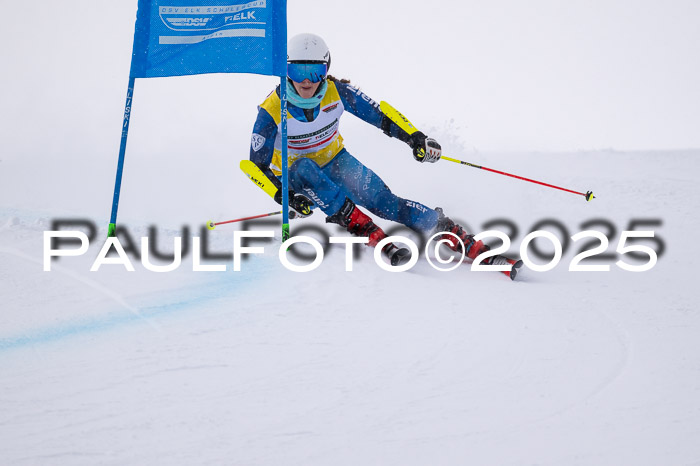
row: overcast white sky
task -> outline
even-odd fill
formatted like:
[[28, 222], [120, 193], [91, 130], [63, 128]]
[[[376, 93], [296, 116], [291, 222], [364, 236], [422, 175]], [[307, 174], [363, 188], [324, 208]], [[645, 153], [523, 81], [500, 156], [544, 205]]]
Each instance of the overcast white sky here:
[[[376, 100], [388, 100], [422, 128], [441, 127], [451, 120], [465, 146], [481, 151], [498, 150], [551, 151], [614, 148], [620, 150], [699, 148], [700, 139], [700, 2], [694, 0], [494, 1], [366, 1], [341, 2], [289, 0], [288, 6], [289, 34], [312, 31], [325, 37], [333, 53], [332, 74], [350, 78]], [[48, 154], [59, 155], [116, 150], [124, 102], [137, 0], [88, 0], [13, 2], [2, 0], [3, 16], [22, 19], [2, 26], [2, 42], [2, 156]], [[180, 145], [187, 135], [226, 134], [227, 140], [208, 140], [207, 145], [239, 143], [246, 149], [256, 107], [277, 80], [269, 77], [219, 75], [139, 81], [135, 92], [133, 138], [147, 150]], [[146, 127], [160, 130], [157, 138], [140, 131]]]
[[335, 57], [334, 72], [354, 78], [378, 95], [388, 95], [409, 115], [416, 115], [408, 109], [430, 109], [429, 115], [412, 117], [436, 124], [442, 118], [454, 118], [467, 126], [467, 138], [482, 149], [500, 148], [545, 150], [613, 147], [623, 149], [700, 147], [700, 1], [617, 0], [569, 1], [545, 0], [523, 1], [491, 1], [391, 2], [353, 1], [353, 8], [340, 11], [328, 22], [315, 6], [309, 15], [302, 6], [313, 2], [289, 2], [290, 35], [305, 29], [315, 30], [327, 38]]

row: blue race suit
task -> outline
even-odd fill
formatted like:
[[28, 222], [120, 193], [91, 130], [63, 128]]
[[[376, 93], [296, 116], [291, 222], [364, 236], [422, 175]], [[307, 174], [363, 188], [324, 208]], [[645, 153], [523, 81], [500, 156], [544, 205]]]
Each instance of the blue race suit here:
[[[326, 91], [320, 103], [314, 108], [304, 109], [288, 103], [288, 143], [289, 183], [291, 189], [308, 197], [327, 215], [333, 215], [342, 207], [346, 197], [379, 217], [400, 223], [420, 232], [429, 232], [436, 227], [439, 213], [421, 203], [395, 196], [381, 178], [351, 155], [343, 146], [343, 140], [338, 131], [339, 119], [345, 110], [382, 130], [389, 136], [408, 142], [410, 136], [380, 112], [378, 104], [358, 89], [345, 83], [329, 79]], [[278, 88], [260, 105], [251, 140], [250, 159], [281, 189], [279, 177], [281, 173], [280, 101]]]

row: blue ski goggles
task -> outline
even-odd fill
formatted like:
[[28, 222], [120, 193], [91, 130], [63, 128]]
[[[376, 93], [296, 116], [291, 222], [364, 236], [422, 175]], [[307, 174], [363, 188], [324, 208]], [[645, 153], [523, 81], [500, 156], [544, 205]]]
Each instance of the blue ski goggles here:
[[297, 63], [293, 62], [288, 64], [287, 69], [287, 76], [293, 81], [299, 83], [303, 82], [305, 79], [309, 79], [313, 83], [319, 82], [325, 79], [327, 74], [327, 64], [318, 62], [312, 63]]

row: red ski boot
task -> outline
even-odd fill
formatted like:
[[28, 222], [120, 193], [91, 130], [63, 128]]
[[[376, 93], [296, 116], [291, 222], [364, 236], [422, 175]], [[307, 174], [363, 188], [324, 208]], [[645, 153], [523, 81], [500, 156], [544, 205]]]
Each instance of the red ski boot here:
[[461, 253], [463, 244], [466, 249], [465, 255], [473, 260], [481, 253], [489, 250], [488, 246], [484, 245], [482, 241], [474, 241], [474, 235], [468, 235], [461, 226], [457, 224], [448, 217], [445, 216], [442, 209], [438, 207], [434, 210], [438, 211], [439, 217], [436, 232], [442, 232], [451, 233], [457, 236], [461, 240], [461, 244], [453, 235], [445, 234], [439, 238], [446, 240], [449, 247], [453, 250]]
[[[473, 260], [480, 254], [491, 249], [481, 241], [475, 241], [474, 236], [466, 233], [462, 227], [454, 223], [450, 218], [445, 216], [441, 208], [434, 209], [439, 213], [437, 232], [445, 232], [452, 233], [460, 238], [466, 249], [465, 255]], [[488, 258], [483, 262], [486, 265], [512, 265], [511, 270], [500, 272], [514, 280], [517, 274], [518, 270], [523, 264], [522, 260], [514, 260], [504, 256], [496, 255]], [[447, 234], [443, 234], [440, 239], [448, 240], [448, 246], [456, 252], [461, 252], [461, 244], [454, 236]]]
[[[348, 197], [345, 202], [338, 212], [326, 218], [326, 223], [335, 223], [345, 228], [351, 233], [357, 236], [369, 238], [368, 246], [374, 247], [382, 240], [387, 237], [386, 233], [379, 227], [373, 223], [372, 219], [361, 211]], [[383, 254], [389, 259], [392, 266], [396, 266], [404, 264], [410, 260], [411, 256], [410, 250], [406, 248], [400, 248], [392, 243], [388, 243], [382, 250]]]

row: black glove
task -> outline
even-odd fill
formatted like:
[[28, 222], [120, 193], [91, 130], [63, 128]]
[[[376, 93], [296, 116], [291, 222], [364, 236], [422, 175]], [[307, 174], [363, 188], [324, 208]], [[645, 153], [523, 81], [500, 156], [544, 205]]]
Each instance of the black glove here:
[[418, 131], [411, 134], [409, 144], [413, 151], [414, 158], [421, 163], [426, 162], [434, 163], [440, 159], [442, 153], [441, 146], [434, 139], [427, 137], [423, 132]]
[[[294, 218], [303, 217], [307, 217], [313, 214], [312, 206], [313, 202], [305, 196], [301, 194], [296, 194], [293, 190], [289, 190], [289, 205], [297, 214]], [[274, 200], [281, 205], [282, 203], [282, 191], [278, 190], [275, 194]]]

